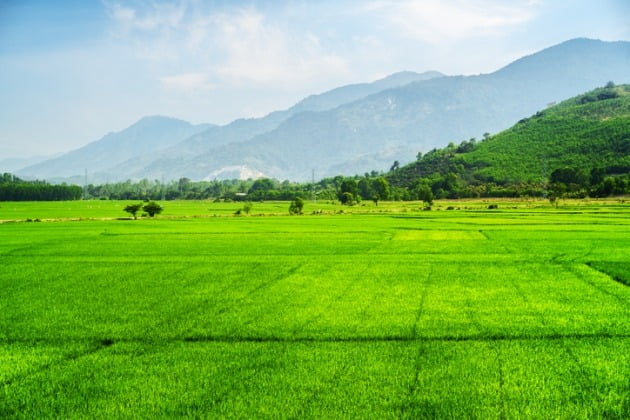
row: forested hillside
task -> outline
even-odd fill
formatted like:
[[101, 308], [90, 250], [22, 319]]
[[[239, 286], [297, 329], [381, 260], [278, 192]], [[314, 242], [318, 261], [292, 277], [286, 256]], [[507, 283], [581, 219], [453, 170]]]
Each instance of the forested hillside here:
[[630, 170], [630, 85], [615, 86], [611, 83], [607, 86], [568, 100], [521, 120], [512, 128], [493, 136], [487, 135], [480, 141], [473, 139], [464, 141], [457, 145], [453, 143], [442, 149], [435, 149], [424, 155], [419, 155], [417, 161], [389, 173], [388, 179], [395, 186], [413, 188], [421, 183], [429, 186], [437, 197], [463, 197], [504, 194], [509, 195], [535, 194], [551, 182], [550, 188], [557, 194], [588, 195], [605, 195], [627, 191], [628, 177]]

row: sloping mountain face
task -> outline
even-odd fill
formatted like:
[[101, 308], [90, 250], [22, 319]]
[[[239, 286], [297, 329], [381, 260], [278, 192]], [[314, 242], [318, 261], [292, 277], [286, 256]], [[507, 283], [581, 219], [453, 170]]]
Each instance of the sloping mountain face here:
[[[234, 164], [218, 164], [210, 166], [202, 162], [194, 164], [200, 170], [186, 169], [190, 161], [197, 161], [199, 156], [206, 154], [214, 155], [217, 148], [221, 149], [223, 145], [243, 142], [275, 129], [282, 123], [293, 116], [304, 112], [325, 111], [362, 98], [389, 88], [401, 86], [416, 81], [420, 81], [445, 76], [435, 70], [423, 73], [399, 72], [374, 82], [343, 86], [321, 94], [309, 96], [287, 110], [274, 112], [262, 118], [239, 119], [227, 125], [214, 127], [199, 133], [172, 147], [162, 151], [138, 157], [113, 167], [108, 171], [123, 177], [140, 178], [146, 177], [150, 179], [164, 175], [170, 178], [189, 177], [194, 179], [209, 178], [225, 178], [235, 174], [234, 168], [241, 168], [240, 174], [263, 174], [259, 169], [247, 167], [246, 162], [257, 161], [260, 168], [267, 168], [266, 163], [259, 157], [251, 157], [246, 154], [239, 155], [232, 151]], [[245, 158], [240, 162], [238, 156]], [[235, 150], [241, 150], [237, 145]]]
[[[108, 134], [102, 138], [85, 146], [55, 158], [22, 169], [16, 172], [21, 176], [51, 179], [77, 176], [81, 176], [86, 169], [91, 173], [107, 170], [115, 165], [134, 157], [139, 156], [174, 145], [196, 133], [210, 128], [210, 124], [193, 125], [185, 121], [173, 118], [157, 116], [143, 118], [128, 128], [122, 131]], [[117, 178], [116, 174], [112, 173], [112, 178]]]
[[515, 184], [545, 184], [554, 170], [570, 168], [588, 177], [593, 169], [597, 169], [602, 176], [630, 175], [630, 84], [598, 89], [565, 101], [521, 120], [511, 128], [480, 142], [467, 141], [430, 152], [414, 162], [388, 174], [389, 179], [394, 185], [409, 187], [420, 178], [434, 185], [443, 184], [443, 179], [449, 178], [460, 187], [493, 183], [498, 185]]
[[332, 109], [344, 104], [358, 100], [381, 91], [406, 85], [410, 83], [444, 77], [445, 75], [436, 71], [430, 71], [422, 73], [418, 73], [407, 71], [403, 71], [391, 75], [383, 79], [370, 83], [366, 83], [349, 85], [334, 89], [325, 93], [316, 95], [311, 95], [289, 109], [291, 115], [307, 111], [324, 111]]
[[518, 60], [491, 74], [472, 76], [444, 76], [435, 72], [420, 74], [405, 72], [368, 84], [350, 85], [307, 98], [287, 110], [272, 113], [263, 118], [238, 120], [228, 125], [195, 131], [184, 138], [162, 133], [169, 139], [161, 147], [147, 147], [125, 154], [99, 149], [92, 143], [89, 155], [75, 154], [67, 161], [54, 160], [22, 170], [17, 174], [44, 177], [81, 172], [87, 167], [90, 173], [100, 172], [99, 180], [150, 179], [174, 179], [185, 177], [195, 180], [257, 175], [297, 181], [310, 179], [314, 170], [317, 177], [354, 174], [389, 168], [394, 161], [409, 162], [420, 152], [462, 140], [504, 130], [522, 118], [553, 103], [613, 81], [617, 83], [630, 83], [630, 43], [575, 39], [549, 48]]
[[[166, 117], [146, 117], [121, 132], [111, 133], [101, 139], [69, 153], [16, 171], [20, 175], [26, 177], [43, 178], [54, 181], [82, 182], [84, 170], [88, 170], [90, 182], [120, 181], [130, 178], [169, 179], [188, 177], [195, 179], [206, 178], [259, 177], [265, 175], [257, 167], [266, 168], [268, 163], [260, 158], [255, 158], [256, 166], [252, 168], [246, 164], [251, 158], [235, 164], [220, 164], [210, 167], [204, 162], [195, 164], [199, 170], [188, 166], [203, 154], [214, 154], [214, 150], [228, 144], [238, 144], [275, 129], [282, 123], [294, 115], [304, 112], [327, 110], [389, 88], [412, 82], [444, 76], [437, 71], [421, 73], [400, 72], [374, 82], [344, 86], [318, 95], [312, 95], [286, 110], [274, 112], [262, 118], [237, 120], [225, 126], [206, 124], [194, 126], [184, 121]], [[242, 153], [240, 157], [247, 157], [247, 153]]]
[[442, 77], [413, 82], [384, 90], [330, 109], [295, 113], [273, 129], [260, 133], [246, 141], [224, 144], [184, 160], [164, 157], [132, 174], [135, 178], [165, 176], [169, 178], [184, 176], [194, 179], [205, 179], [225, 167], [244, 167], [277, 179], [308, 180], [314, 169], [318, 177], [342, 174], [349, 175], [388, 168], [394, 160], [405, 162], [412, 161], [418, 151], [425, 152], [433, 148], [505, 129], [518, 120], [550, 104], [605, 84], [609, 81], [628, 82], [630, 78], [630, 43], [575, 39], [520, 59], [497, 71], [488, 75]]
[[563, 102], [557, 106], [538, 112], [530, 118], [523, 119], [513, 127], [481, 143], [469, 153], [463, 155], [464, 166], [474, 170], [473, 174], [480, 179], [489, 179], [499, 182], [534, 182], [558, 169], [568, 167], [587, 172], [594, 168], [599, 168], [608, 174], [630, 174], [630, 85], [622, 85], [614, 87], [601, 88]]

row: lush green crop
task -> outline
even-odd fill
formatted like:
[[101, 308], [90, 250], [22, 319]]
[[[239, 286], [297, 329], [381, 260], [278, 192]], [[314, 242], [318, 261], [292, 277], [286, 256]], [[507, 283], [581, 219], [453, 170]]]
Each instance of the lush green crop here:
[[[542, 203], [501, 203], [498, 210], [484, 210], [488, 203], [448, 203], [466, 210], [417, 212], [388, 203], [374, 207], [354, 207], [355, 214], [288, 216], [288, 203], [253, 205], [284, 217], [211, 217], [202, 206], [216, 206], [212, 214], [228, 216], [242, 203], [166, 203], [164, 216], [148, 220], [95, 220], [0, 224], [0, 416], [12, 418], [161, 417], [165, 416], [303, 418], [627, 418], [630, 414], [630, 263], [630, 208], [625, 204], [574, 204], [556, 209]], [[1, 203], [0, 219], [7, 220], [7, 208], [16, 216], [105, 218], [122, 217], [124, 202], [105, 202], [90, 215], [68, 215], [61, 202], [42, 209], [31, 203]]]

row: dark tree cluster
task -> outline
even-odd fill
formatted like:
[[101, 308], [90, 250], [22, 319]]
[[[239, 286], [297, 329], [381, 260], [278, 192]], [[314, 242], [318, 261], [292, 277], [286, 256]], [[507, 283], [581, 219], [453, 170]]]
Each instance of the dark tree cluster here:
[[557, 198], [566, 197], [572, 198], [597, 197], [606, 197], [617, 195], [630, 194], [630, 173], [620, 174], [611, 174], [612, 169], [597, 168], [593, 168], [589, 171], [585, 171], [577, 168], [566, 167], [557, 169], [551, 173], [549, 187], [550, 195]]
[[148, 201], [150, 202], [144, 203], [130, 204], [124, 207], [123, 211], [130, 214], [134, 219], [137, 219], [137, 214], [141, 209], [145, 212], [147, 216], [152, 217], [159, 214], [163, 211], [163, 207], [159, 204], [153, 201]]
[[83, 195], [83, 188], [72, 185], [53, 185], [40, 181], [26, 181], [16, 177], [8, 173], [4, 173], [0, 178], [0, 201], [64, 201], [81, 199]]

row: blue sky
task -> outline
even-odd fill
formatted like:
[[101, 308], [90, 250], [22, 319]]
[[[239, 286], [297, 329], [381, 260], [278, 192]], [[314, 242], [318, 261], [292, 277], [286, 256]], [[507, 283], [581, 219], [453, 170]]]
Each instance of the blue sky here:
[[223, 124], [240, 117], [254, 117], [288, 107], [308, 95], [351, 83], [371, 81], [401, 70], [422, 71], [437, 70], [451, 75], [489, 73], [524, 55], [579, 36], [607, 40], [630, 40], [630, 0], [333, 0], [309, 1], [289, 0], [231, 1], [83, 0], [0, 0], [0, 159], [66, 152], [98, 139], [108, 132], [121, 130], [147, 115], [168, 115], [196, 123], [207, 122]]

